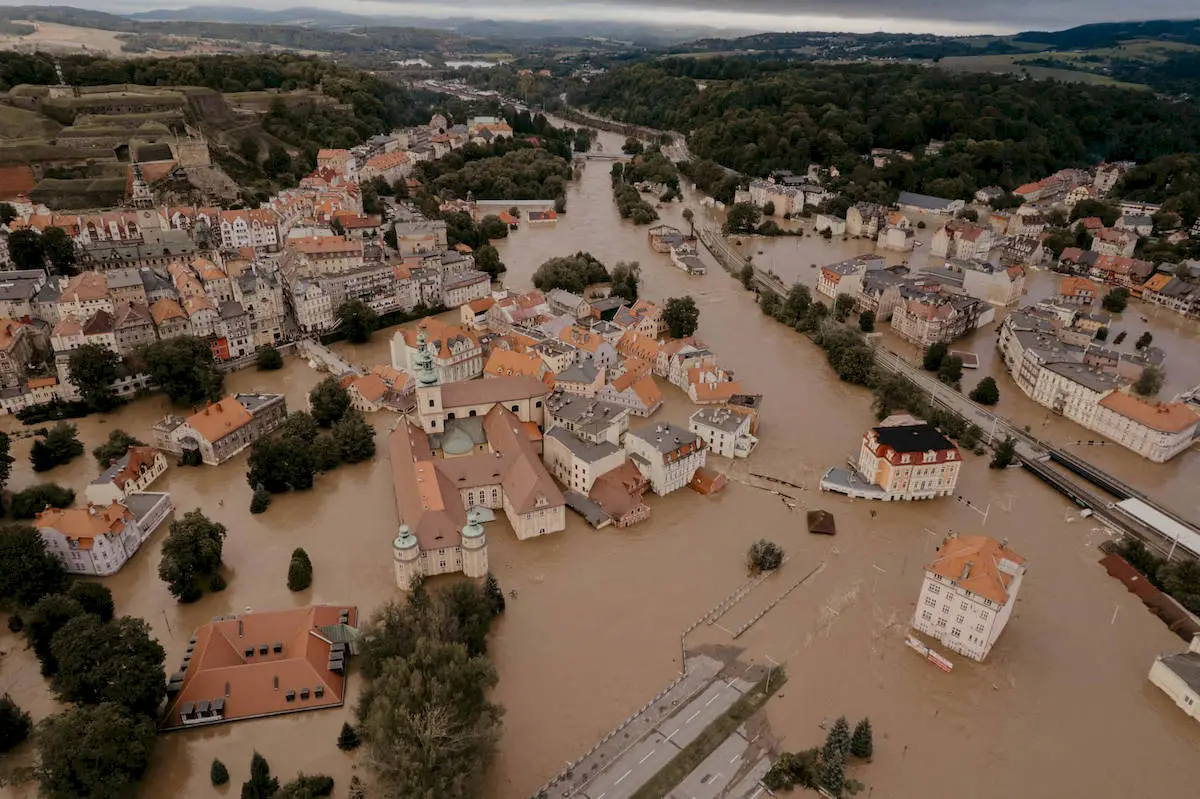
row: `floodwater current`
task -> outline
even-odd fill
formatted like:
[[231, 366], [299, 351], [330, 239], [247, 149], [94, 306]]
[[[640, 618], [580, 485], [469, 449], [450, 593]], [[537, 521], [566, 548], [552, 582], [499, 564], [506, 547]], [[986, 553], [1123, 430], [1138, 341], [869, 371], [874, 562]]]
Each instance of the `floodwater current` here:
[[[491, 565], [504, 588], [516, 592], [489, 643], [501, 679], [493, 697], [506, 708], [503, 739], [487, 785], [487, 799], [525, 798], [668, 683], [680, 668], [680, 632], [745, 580], [744, 552], [761, 536], [782, 544], [791, 560], [730, 615], [748, 615], [820, 564], [825, 567], [736, 642], [717, 626], [700, 625], [686, 643], [741, 646], [743, 661], [784, 663], [790, 680], [767, 706], [772, 738], [785, 749], [819, 745], [825, 718], [870, 716], [876, 734], [875, 759], [850, 774], [888, 797], [1185, 796], [1200, 779], [1200, 731], [1145, 679], [1154, 657], [1185, 646], [1096, 564], [1106, 533], [1022, 470], [990, 471], [984, 459], [967, 454], [959, 491], [987, 516], [952, 498], [909, 504], [869, 504], [817, 493], [820, 473], [856, 452], [862, 432], [874, 422], [869, 392], [838, 382], [813, 344], [760, 314], [751, 295], [704, 254], [708, 275], [687, 276], [649, 248], [644, 229], [620, 220], [611, 198], [607, 162], [590, 162], [568, 192], [568, 212], [552, 227], [524, 227], [498, 245], [511, 288], [526, 289], [536, 266], [547, 258], [586, 249], [610, 266], [621, 259], [641, 262], [643, 296], [656, 301], [690, 293], [701, 308], [699, 333], [748, 390], [765, 394], [760, 445], [748, 462], [709, 461], [730, 473], [730, 486], [714, 498], [683, 491], [650, 500], [652, 519], [630, 529], [593, 531], [571, 513], [563, 533], [518, 543], [502, 517], [488, 527]], [[389, 555], [395, 524], [388, 462], [383, 446], [374, 460], [320, 476], [313, 492], [276, 497], [267, 513], [251, 517], [244, 455], [220, 467], [172, 468], [154, 490], [170, 490], [179, 513], [197, 507], [229, 528], [224, 557], [230, 587], [189, 606], [175, 603], [155, 573], [165, 526], [110, 580], [119, 613], [145, 617], [168, 652], [167, 669], [176, 665], [194, 628], [216, 615], [325, 602], [357, 605], [366, 613], [396, 595]], [[945, 675], [903, 645], [925, 561], [949, 530], [1003, 537], [1030, 562], [1015, 614], [985, 664], [956, 659], [954, 672]], [[217, 756], [228, 765], [234, 784], [247, 778], [250, 755], [257, 748], [283, 781], [301, 771], [334, 775], [340, 796], [363, 758], [339, 752], [333, 744], [362, 687], [352, 669], [348, 707], [163, 735], [141, 794], [148, 797], [208, 795], [208, 763]], [[1112, 447], [1093, 447], [1082, 453], [1191, 518], [1200, 518], [1194, 491], [1200, 459], [1190, 452], [1160, 467]], [[817, 265], [865, 250], [866, 244], [807, 238], [745, 241], [759, 264], [813, 286]], [[981, 355], [981, 374], [995, 372], [1002, 396], [999, 410], [1061, 443], [1089, 437], [1026, 399], [996, 369], [993, 327], [958, 345]], [[22, 638], [0, 632], [0, 686], [40, 719], [56, 707]], [[1167, 351], [1171, 390], [1200, 382], [1195, 325], [1152, 315], [1150, 325]], [[78, 424], [88, 451], [117, 426], [148, 440], [151, 424], [168, 409], [159, 397]], [[229, 389], [283, 391], [294, 409], [319, 376], [294, 357], [281, 372], [232, 374]], [[81, 490], [96, 472], [90, 456], [40, 476], [27, 467], [28, 439], [14, 443], [13, 490], [47, 479]], [[295, 595], [284, 587], [289, 554], [301, 545], [315, 564], [313, 587]], [[355, 364], [386, 363], [389, 331], [379, 331], [370, 344], [338, 347]], [[750, 470], [801, 485], [795, 511], [778, 496], [751, 486]], [[838, 537], [810, 537], [803, 524], [805, 507], [825, 507], [837, 516]], [[684, 425], [692, 407], [670, 386], [661, 417]], [[665, 222], [686, 228], [678, 203], [660, 211]], [[686, 199], [700, 219], [720, 220], [689, 192]], [[1049, 275], [1035, 275], [1029, 296], [1044, 295]], [[382, 437], [395, 418], [383, 413], [372, 420]], [[602, 133], [605, 153], [619, 151], [621, 138]], [[1142, 323], [1130, 308], [1130, 340]], [[33, 796], [28, 784], [12, 795]]]

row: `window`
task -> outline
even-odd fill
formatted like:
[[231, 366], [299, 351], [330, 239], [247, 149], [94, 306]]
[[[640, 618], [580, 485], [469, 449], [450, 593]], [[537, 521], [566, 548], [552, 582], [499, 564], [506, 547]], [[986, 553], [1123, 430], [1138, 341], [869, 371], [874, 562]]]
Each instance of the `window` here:
[[906, 455], [902, 455], [901, 459], [901, 463], [904, 464], [908, 464], [910, 461], [910, 455], [904, 454]]
[[939, 618], [937, 621], [937, 627], [942, 628], [946, 627], [946, 620], [943, 618]]
[[936, 462], [937, 457], [937, 453], [935, 451], [932, 451], [924, 453], [923, 458], [923, 463], [929, 463]]
[[930, 585], [929, 590], [930, 593], [935, 595], [940, 593], [940, 587], [936, 585]]
[[960, 610], [965, 611], [966, 611], [968, 607], [968, 602], [964, 601], [960, 603]]
[[932, 608], [936, 606], [936, 601], [930, 597], [925, 599], [925, 605]]
[[922, 611], [922, 619], [926, 621], [931, 620], [932, 616], [929, 611]]
[[519, 411], [519, 405], [515, 404], [514, 404], [511, 409], [513, 413], [518, 413]]
[[984, 632], [984, 625], [982, 624], [977, 624], [975, 628], [976, 632], [980, 633]]
[[981, 619], [986, 621], [989, 617], [989, 612], [985, 610], [980, 612], [980, 617]]
[[964, 622], [964, 616], [960, 614], [956, 616], [956, 623], [960, 624]]
[[429, 402], [429, 407], [434, 407], [435, 405], [435, 401], [432, 399], [430, 399]]
[[951, 635], [954, 637], [961, 637], [961, 629], [957, 627], [951, 628]]

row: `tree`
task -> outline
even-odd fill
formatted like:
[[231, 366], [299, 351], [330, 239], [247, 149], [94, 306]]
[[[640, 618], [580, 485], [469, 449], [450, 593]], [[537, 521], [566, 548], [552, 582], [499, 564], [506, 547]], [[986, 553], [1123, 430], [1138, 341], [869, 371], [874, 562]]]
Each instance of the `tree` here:
[[948, 352], [948, 346], [942, 342], [935, 342], [927, 347], [923, 359], [923, 367], [926, 371], [937, 372], [940, 368]]
[[242, 159], [251, 164], [257, 164], [260, 150], [258, 139], [248, 135], [241, 138], [238, 145], [238, 152]]
[[17, 218], [18, 214], [16, 208], [10, 203], [4, 202], [0, 204], [0, 225], [8, 225]]
[[11, 440], [7, 433], [0, 432], [0, 492], [2, 492], [6, 486], [11, 475], [11, 467], [15, 459], [11, 454]]
[[342, 458], [339, 445], [332, 434], [322, 434], [315, 439], [311, 447], [311, 452], [313, 460], [313, 465], [316, 471], [325, 472], [334, 470], [341, 464]]
[[682, 213], [683, 218], [689, 225], [689, 236], [695, 237], [694, 211], [690, 208], [685, 208]]
[[300, 774], [297, 778], [285, 784], [279, 792], [273, 796], [277, 799], [314, 799], [331, 795], [334, 787], [334, 779], [326, 775], [308, 775]]
[[342, 727], [337, 740], [337, 748], [343, 751], [351, 751], [357, 748], [361, 745], [361, 740], [354, 727], [347, 722], [345, 722]]
[[784, 555], [782, 548], [773, 542], [763, 539], [759, 539], [750, 546], [747, 555], [747, 565], [753, 573], [777, 570], [782, 564]]
[[13, 601], [25, 607], [33, 606], [44, 597], [61, 591], [66, 583], [66, 572], [61, 561], [53, 554], [47, 551], [45, 541], [37, 530], [26, 524], [0, 524], [0, 601]]
[[19, 707], [7, 692], [0, 697], [0, 753], [7, 753], [25, 740], [28, 736], [32, 726], [30, 715]]
[[736, 203], [729, 209], [723, 229], [726, 234], [752, 234], [761, 220], [761, 214], [758, 208], [749, 203]]
[[830, 753], [823, 753], [819, 774], [819, 783], [829, 794], [835, 797], [841, 797], [845, 787], [845, 755], [838, 749]]
[[958, 388], [963, 372], [963, 362], [960, 356], [951, 355], [943, 359], [938, 371], [938, 379], [945, 384]]
[[260, 371], [272, 371], [281, 369], [283, 366], [283, 359], [278, 350], [273, 347], [263, 347], [256, 352], [256, 368]]
[[1118, 287], [1109, 291], [1102, 300], [1102, 306], [1104, 310], [1113, 313], [1120, 313], [1125, 310], [1130, 296], [1129, 289], [1122, 287]]
[[230, 778], [227, 768], [220, 759], [214, 758], [210, 767], [210, 782], [214, 787], [218, 787], [227, 784]]
[[319, 429], [311, 414], [305, 411], [292, 411], [285, 419], [278, 429], [281, 438], [295, 438], [310, 443], [316, 439], [319, 432]]
[[738, 273], [738, 279], [746, 290], [750, 290], [754, 288], [755, 270], [752, 264], [748, 262], [741, 267]]
[[378, 324], [378, 314], [361, 300], [354, 299], [346, 301], [337, 309], [336, 316], [341, 328], [346, 332], [348, 340], [352, 343], [367, 343]]
[[509, 232], [508, 225], [504, 222], [496, 214], [489, 214], [480, 219], [478, 224], [481, 234], [488, 240], [494, 240], [506, 238]]
[[45, 257], [49, 262], [52, 273], [64, 276], [71, 276], [77, 273], [75, 266], [77, 259], [74, 240], [60, 227], [52, 226], [44, 229], [41, 235], [41, 247]]
[[505, 611], [506, 607], [506, 601], [503, 592], [500, 587], [497, 578], [489, 571], [485, 580], [483, 591], [485, 596], [491, 604], [493, 616], [499, 615]]
[[1006, 436], [997, 446], [988, 468], [997, 469], [1002, 469], [1006, 468], [1014, 461], [1016, 454], [1016, 442], [1011, 436]]
[[834, 305], [834, 315], [838, 322], [845, 322], [849, 315], [853, 309], [855, 301], [853, 297], [847, 294], [839, 294], [836, 299]]
[[850, 729], [845, 716], [837, 718], [828, 731], [823, 755], [827, 755], [835, 751], [841, 755], [843, 759], [850, 753], [852, 738]]
[[773, 791], [790, 790], [797, 785], [810, 790], [816, 790], [819, 783], [820, 750], [814, 747], [797, 753], [784, 752], [763, 778], [764, 785]]
[[864, 333], [870, 333], [874, 331], [875, 327], [875, 313], [870, 310], [864, 310], [859, 315], [858, 321], [860, 330]]
[[13, 496], [10, 508], [10, 514], [13, 519], [21, 520], [34, 518], [41, 512], [49, 508], [68, 508], [74, 500], [76, 494], [72, 489], [66, 488], [53, 483], [42, 483], [23, 490]]
[[804, 317], [812, 303], [811, 293], [807, 286], [797, 282], [792, 284], [780, 310], [778, 314], [781, 322], [793, 328], [799, 320]]
[[668, 328], [668, 335], [672, 338], [684, 338], [694, 335], [698, 326], [699, 310], [693, 298], [689, 295], [679, 298], [668, 298], [662, 316]]
[[46, 264], [46, 258], [41, 239], [41, 234], [33, 228], [14, 230], [9, 235], [9, 258], [15, 268], [21, 270], [45, 269]]
[[60, 421], [42, 437], [34, 441], [31, 450], [30, 458], [34, 471], [39, 472], [51, 470], [59, 465], [67, 463], [82, 454], [84, 450], [83, 444], [78, 440], [76, 426]]
[[969, 394], [970, 399], [982, 405], [993, 406], [997, 404], [1000, 395], [994, 378], [986, 375]]
[[1107, 326], [1100, 326], [1097, 330], [1094, 336], [1094, 339], [1099, 342], [1103, 342], [1107, 340], [1108, 335], [1109, 331]]
[[336, 377], [328, 376], [315, 386], [309, 396], [311, 414], [318, 427], [329, 428], [344, 416], [351, 406], [351, 401], [348, 391], [341, 385]]
[[1149, 347], [1153, 340], [1153, 335], [1148, 331], [1144, 331], [1139, 337], [1135, 343], [1135, 349], [1140, 351]]
[[611, 283], [612, 287], [611, 294], [622, 298], [628, 303], [632, 304], [637, 301], [639, 294], [640, 272], [640, 265], [637, 261], [629, 262], [619, 261], [611, 271]]
[[226, 529], [222, 524], [211, 521], [197, 509], [186, 513], [183, 518], [171, 522], [168, 536], [164, 542], [158, 572], [160, 579], [167, 583], [171, 593], [178, 600], [186, 603], [196, 601], [202, 594], [204, 581], [216, 575], [220, 566]]
[[474, 256], [476, 268], [485, 273], [494, 281], [498, 279], [500, 275], [507, 271], [496, 247], [488, 243], [480, 246], [474, 252]]
[[73, 619], [86, 614], [80, 602], [63, 594], [51, 594], [42, 598], [33, 606], [25, 626], [25, 634], [40, 663], [43, 676], [53, 676], [59, 668], [52, 646], [54, 635]]
[[263, 485], [259, 485], [254, 488], [249, 508], [251, 514], [261, 514], [267, 510], [272, 500], [271, 494]]
[[873, 757], [873, 737], [871, 725], [868, 718], [864, 717], [855, 726], [850, 743], [850, 754], [860, 759], [869, 760]]
[[341, 459], [345, 463], [357, 463], [372, 458], [375, 453], [375, 430], [365, 419], [359, 410], [351, 408], [332, 426], [332, 438], [337, 444]]
[[280, 788], [278, 779], [271, 776], [269, 764], [256, 750], [252, 755], [250, 779], [243, 783], [241, 793], [241, 799], [268, 799], [278, 793]]
[[589, 253], [581, 251], [573, 255], [552, 258], [542, 263], [535, 272], [533, 278], [534, 286], [544, 292], [559, 288], [580, 295], [585, 294], [588, 287], [600, 283], [610, 282], [610, 276], [603, 264]]
[[98, 705], [72, 708], [43, 720], [38, 729], [39, 762], [37, 774], [42, 795], [48, 799], [77, 799], [85, 796], [91, 799], [127, 799], [136, 793], [139, 781], [149, 764], [156, 737], [155, 725], [149, 717], [133, 715], [112, 702]]
[[94, 615], [102, 622], [108, 622], [113, 618], [115, 611], [115, 605], [111, 590], [103, 584], [89, 581], [77, 580], [71, 584], [66, 596], [79, 603], [84, 612]]
[[264, 170], [269, 177], [277, 177], [286, 174], [291, 174], [293, 166], [292, 159], [289, 153], [284, 149], [276, 145], [269, 146], [267, 158], [263, 164]]
[[642, 142], [635, 137], [627, 137], [622, 147], [622, 152], [629, 155], [634, 156], [641, 155], [644, 151], [644, 146]]
[[180, 405], [193, 405], [208, 401], [216, 401], [221, 397], [223, 388], [223, 374], [216, 369], [211, 348], [206, 340], [192, 336], [175, 336], [142, 346], [140, 356], [152, 381], [160, 386], [173, 403]]
[[301, 591], [310, 587], [312, 580], [312, 564], [304, 548], [295, 548], [290, 559], [287, 581], [288, 588], [292, 591]]
[[52, 637], [51, 650], [58, 667], [52, 681], [52, 687], [61, 700], [90, 705], [111, 702], [133, 713], [153, 717], [165, 696], [164, 649], [151, 635], [146, 621], [127, 616], [105, 623], [94, 615], [85, 613], [69, 621]]
[[775, 205], [773, 201], [768, 201], [763, 205], [762, 212], [763, 216], [774, 216], [776, 211]]
[[1152, 397], [1158, 394], [1164, 383], [1165, 375], [1162, 369], [1155, 365], [1148, 365], [1143, 370], [1137, 381], [1132, 386], [1133, 391], [1144, 397]]
[[261, 486], [271, 493], [280, 493], [290, 490], [306, 491], [312, 487], [316, 470], [313, 454], [313, 445], [303, 439], [294, 437], [285, 437], [276, 439], [266, 438], [259, 439], [252, 444], [247, 475], [247, 483], [256, 489]]
[[111, 430], [105, 443], [96, 447], [92, 451], [93, 456], [101, 468], [107, 468], [113, 463], [121, 459], [126, 453], [130, 447], [146, 447], [145, 443], [121, 429]]

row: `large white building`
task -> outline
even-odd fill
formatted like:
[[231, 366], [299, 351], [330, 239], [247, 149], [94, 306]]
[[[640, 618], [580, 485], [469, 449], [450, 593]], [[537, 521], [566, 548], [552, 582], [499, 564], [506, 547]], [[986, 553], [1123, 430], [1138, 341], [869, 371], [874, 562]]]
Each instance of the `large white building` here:
[[1183, 653], [1157, 657], [1150, 670], [1149, 680], [1171, 698], [1179, 708], [1195, 720], [1200, 721], [1200, 633], [1193, 636], [1187, 651]]
[[697, 435], [668, 423], [662, 423], [631, 430], [625, 436], [624, 444], [626, 453], [642, 475], [650, 482], [651, 489], [660, 496], [687, 486], [693, 478], [697, 470], [705, 466], [708, 449], [707, 444]]
[[689, 418], [689, 430], [706, 443], [711, 451], [717, 455], [730, 458], [744, 458], [749, 456], [758, 443], [758, 439], [749, 432], [753, 421], [751, 415], [737, 412], [722, 406], [708, 406], [697, 411]]
[[961, 463], [961, 456], [956, 446], [933, 425], [908, 416], [898, 415], [887, 419], [864, 435], [860, 449], [858, 472], [884, 492], [883, 500], [915, 500], [951, 495], [956, 485]]
[[1011, 550], [1006, 542], [979, 535], [966, 536], [950, 535], [936, 551], [934, 560], [927, 566], [911, 626], [934, 638], [953, 651], [979, 661], [985, 659], [1011, 617], [1026, 568], [1024, 558]]
[[285, 397], [280, 394], [239, 394], [224, 397], [216, 403], [211, 403], [187, 418], [169, 415], [154, 425], [155, 447], [181, 456], [195, 450], [203, 462], [210, 465], [219, 465], [248, 447], [256, 440], [272, 432], [282, 424], [287, 415]]
[[595, 442], [582, 439], [564, 428], [558, 427], [547, 432], [544, 441], [544, 461], [550, 473], [569, 489], [584, 495], [589, 493], [596, 478], [621, 465], [625, 460], [625, 451], [615, 444], [605, 441]]
[[152, 447], [136, 446], [128, 449], [124, 456], [114, 462], [87, 486], [85, 493], [88, 503], [99, 506], [108, 506], [115, 502], [123, 502], [128, 495], [143, 492], [168, 469], [167, 457], [160, 451]]
[[394, 334], [391, 343], [391, 358], [393, 367], [413, 374], [419, 369], [418, 361], [427, 347], [436, 367], [438, 382], [446, 384], [474, 379], [482, 374], [484, 363], [482, 347], [478, 337], [473, 333], [455, 325], [448, 325], [434, 318], [428, 318], [419, 323], [416, 328], [403, 328]]
[[86, 508], [46, 509], [35, 518], [34, 525], [44, 540], [48, 551], [60, 559], [69, 573], [100, 576], [115, 574], [136, 552], [157, 527], [173, 510], [169, 493], [139, 493], [128, 496], [123, 503], [114, 502], [104, 507], [89, 503]]

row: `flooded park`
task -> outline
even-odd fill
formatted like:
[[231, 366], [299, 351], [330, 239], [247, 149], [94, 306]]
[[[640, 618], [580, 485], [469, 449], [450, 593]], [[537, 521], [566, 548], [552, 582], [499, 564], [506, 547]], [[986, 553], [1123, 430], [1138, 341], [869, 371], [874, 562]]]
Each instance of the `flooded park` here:
[[[870, 716], [876, 734], [875, 759], [860, 778], [883, 796], [1185, 796], [1200, 779], [1200, 731], [1145, 679], [1154, 657], [1185, 646], [1097, 564], [1105, 531], [1022, 470], [990, 471], [985, 458], [968, 455], [959, 483], [962, 500], [872, 504], [817, 492], [823, 470], [844, 462], [874, 421], [869, 391], [838, 382], [817, 346], [759, 312], [754, 296], [708, 258], [708, 274], [690, 277], [650, 249], [645, 230], [620, 219], [611, 197], [607, 162], [593, 161], [568, 190], [566, 214], [554, 226], [525, 226], [498, 244], [508, 287], [524, 291], [543, 260], [584, 250], [606, 263], [640, 261], [643, 296], [654, 301], [690, 294], [701, 308], [699, 334], [747, 390], [765, 395], [758, 448], [748, 461], [709, 460], [730, 475], [729, 488], [714, 497], [683, 491], [650, 499], [652, 518], [633, 528], [593, 530], [571, 513], [564, 532], [519, 543], [501, 515], [488, 528], [491, 567], [505, 590], [515, 592], [488, 645], [500, 677], [493, 699], [505, 707], [503, 739], [488, 781], [488, 799], [525, 798], [679, 673], [681, 631], [746, 580], [745, 551], [759, 537], [779, 542], [791, 559], [753, 594], [760, 606], [812, 569], [821, 569], [736, 642], [719, 626], [700, 625], [686, 646], [738, 646], [743, 660], [784, 664], [789, 681], [766, 707], [772, 737], [781, 749], [801, 750], [823, 741], [823, 719]], [[364, 615], [396, 596], [389, 546], [397, 527], [385, 447], [372, 460], [319, 476], [313, 491], [277, 496], [266, 514], [250, 516], [245, 453], [220, 467], [171, 468], [154, 489], [171, 492], [178, 514], [197, 507], [229, 528], [224, 553], [228, 589], [187, 606], [176, 603], [156, 573], [165, 524], [108, 584], [121, 613], [145, 618], [167, 651], [168, 670], [179, 660], [195, 627], [217, 615], [321, 603], [356, 604]], [[927, 559], [950, 531], [1005, 537], [1030, 564], [1014, 617], [985, 664], [959, 660], [948, 675], [914, 654], [903, 644]], [[333, 745], [363, 685], [352, 667], [347, 707], [162, 735], [142, 796], [207, 796], [211, 758], [224, 760], [235, 784], [246, 778], [251, 751], [259, 750], [285, 781], [300, 771], [332, 774], [343, 797], [356, 760]], [[1160, 467], [1110, 445], [1081, 453], [1190, 518], [1200, 518], [1200, 456], [1191, 451]], [[758, 265], [813, 287], [818, 266], [868, 250], [869, 244], [804, 236], [742, 242]], [[1000, 384], [999, 412], [1061, 444], [1088, 437], [1019, 394], [994, 357], [994, 325], [955, 346], [980, 355], [980, 369], [963, 386], [990, 372]], [[12, 693], [38, 720], [56, 705], [22, 637], [0, 632], [0, 689]], [[1168, 394], [1200, 383], [1196, 324], [1151, 314], [1155, 343], [1167, 351]], [[77, 423], [88, 451], [117, 427], [149, 441], [151, 426], [169, 410], [165, 398], [153, 397]], [[295, 410], [321, 375], [291, 357], [279, 373], [238, 372], [226, 378], [229, 390], [281, 391]], [[97, 472], [90, 456], [37, 476], [28, 467], [29, 438], [14, 441], [13, 491], [47, 479], [81, 491]], [[295, 594], [285, 590], [288, 559], [295, 546], [307, 549], [315, 568], [312, 589]], [[356, 365], [387, 364], [389, 329], [365, 345], [334, 347]], [[663, 221], [682, 228], [685, 204], [701, 220], [719, 224], [719, 215], [688, 192], [685, 203], [662, 208]], [[752, 471], [796, 484], [796, 509], [753, 485]], [[809, 536], [803, 510], [824, 507], [837, 515], [837, 537]], [[685, 424], [693, 408], [681, 392], [664, 384], [667, 404], [654, 419]], [[1028, 281], [1030, 301], [1052, 292], [1054, 275], [1035, 272]], [[380, 444], [397, 417], [382, 412], [372, 417]], [[1135, 303], [1117, 326], [1142, 329]], [[621, 138], [602, 133], [604, 152], [620, 150]], [[32, 798], [36, 789], [28, 784], [3, 790]], [[885, 333], [883, 345], [913, 355]], [[0, 426], [11, 432], [21, 426], [7, 417]]]

